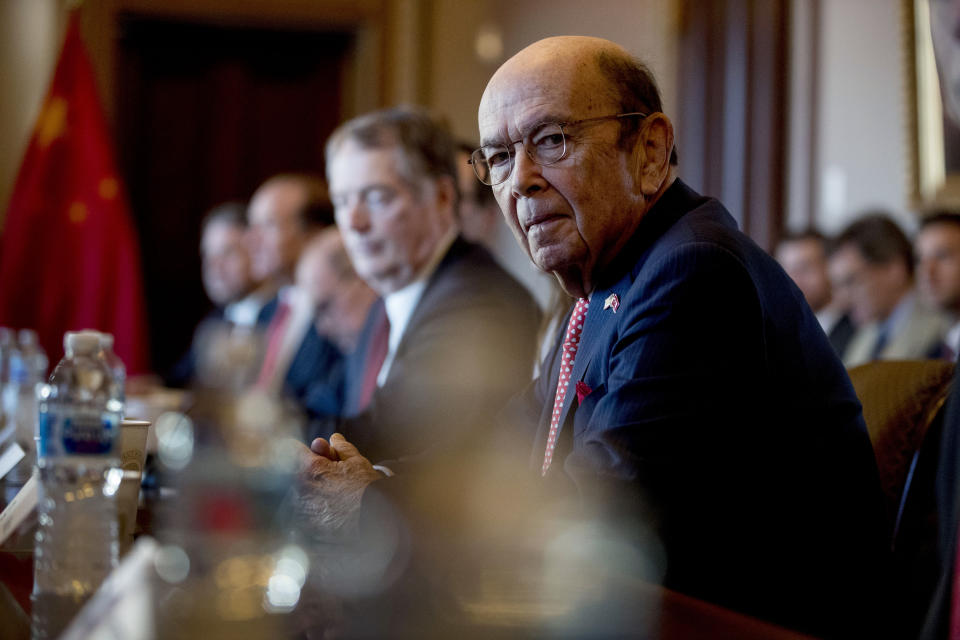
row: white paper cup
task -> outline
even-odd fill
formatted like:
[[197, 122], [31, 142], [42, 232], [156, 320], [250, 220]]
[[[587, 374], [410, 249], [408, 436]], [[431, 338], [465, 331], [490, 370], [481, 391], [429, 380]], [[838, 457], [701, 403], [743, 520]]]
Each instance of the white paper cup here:
[[137, 394], [128, 393], [126, 399], [126, 415], [132, 418], [148, 421], [152, 423], [148, 431], [146, 452], [150, 453], [157, 453], [157, 441], [153, 426], [160, 415], [170, 411], [182, 411], [189, 398], [188, 393], [182, 390], [158, 388], [145, 393]]
[[120, 457], [124, 476], [117, 494], [118, 529], [121, 555], [125, 553], [132, 544], [137, 512], [140, 484], [146, 456], [147, 436], [150, 424], [148, 420], [122, 420], [120, 438], [121, 448]]

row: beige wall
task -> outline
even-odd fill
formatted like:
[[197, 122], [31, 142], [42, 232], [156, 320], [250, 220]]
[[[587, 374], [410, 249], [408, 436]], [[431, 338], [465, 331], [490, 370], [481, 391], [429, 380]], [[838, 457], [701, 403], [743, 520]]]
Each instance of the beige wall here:
[[[432, 19], [433, 39], [429, 64], [431, 68], [429, 100], [431, 106], [447, 116], [456, 135], [471, 140], [477, 139], [476, 112], [480, 97], [488, 79], [503, 61], [530, 43], [551, 35], [588, 35], [608, 38], [624, 46], [651, 66], [660, 84], [666, 111], [670, 115], [676, 102], [676, 3], [672, 0], [483, 0], [434, 0]], [[502, 54], [493, 60], [482, 60], [476, 52], [477, 35], [490, 32], [500, 35], [503, 47]]]
[[844, 2], [821, 2], [819, 88], [817, 146], [813, 165], [815, 192], [812, 199], [818, 224], [829, 231], [837, 231], [866, 207], [890, 208], [909, 229], [915, 220], [908, 212], [908, 141], [906, 121], [905, 63], [907, 59], [901, 48], [900, 0], [844, 0]]
[[907, 60], [901, 38], [901, 0], [795, 0], [793, 9], [788, 167], [787, 221], [790, 229], [804, 228], [810, 219], [826, 233], [836, 233], [866, 208], [878, 207], [890, 210], [908, 231], [917, 221], [909, 210], [909, 144], [904, 66]]
[[478, 136], [476, 115], [480, 97], [488, 79], [496, 69], [502, 57], [493, 62], [481, 60], [475, 52], [475, 42], [478, 29], [492, 24], [493, 4], [485, 0], [433, 0], [430, 55], [428, 62], [430, 68], [428, 101], [430, 107], [446, 117], [455, 136], [469, 142], [475, 142]]
[[60, 0], [6, 0], [0, 3], [0, 142], [0, 211], [5, 212], [11, 193], [13, 183], [43, 99], [48, 87], [59, 48], [66, 16]]
[[582, 35], [604, 37], [620, 44], [649, 65], [659, 83], [667, 116], [674, 117], [677, 94], [677, 25], [678, 9], [674, 0], [495, 0], [498, 15], [510, 21], [504, 25], [507, 56], [537, 40], [552, 35]]

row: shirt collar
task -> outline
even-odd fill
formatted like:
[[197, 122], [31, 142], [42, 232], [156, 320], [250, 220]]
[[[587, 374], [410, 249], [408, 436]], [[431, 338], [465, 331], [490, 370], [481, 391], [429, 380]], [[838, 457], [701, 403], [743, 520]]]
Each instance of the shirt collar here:
[[945, 336], [944, 341], [956, 355], [960, 352], [960, 320], [950, 327]]
[[455, 240], [457, 235], [455, 228], [451, 228], [438, 244], [434, 253], [415, 279], [410, 283], [399, 289], [384, 296], [384, 303], [390, 326], [388, 342], [388, 354], [378, 377], [378, 384], [382, 385], [392, 364], [393, 357], [430, 278], [433, 274]]
[[913, 292], [909, 292], [903, 296], [889, 316], [879, 324], [880, 334], [890, 337], [899, 333], [903, 328], [913, 310], [915, 303], [915, 297]]

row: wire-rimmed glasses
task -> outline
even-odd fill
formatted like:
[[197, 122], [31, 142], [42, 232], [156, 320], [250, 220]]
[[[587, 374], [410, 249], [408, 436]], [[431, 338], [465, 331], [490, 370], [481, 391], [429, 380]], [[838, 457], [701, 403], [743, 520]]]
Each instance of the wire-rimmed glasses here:
[[532, 161], [540, 165], [550, 165], [561, 161], [568, 153], [567, 136], [563, 128], [591, 123], [637, 116], [644, 118], [648, 115], [640, 112], [631, 112], [590, 118], [567, 122], [550, 122], [540, 123], [520, 139], [504, 143], [486, 145], [473, 151], [468, 162], [472, 165], [479, 180], [484, 184], [492, 186], [505, 182], [513, 172], [515, 147], [518, 142], [522, 142], [525, 152]]

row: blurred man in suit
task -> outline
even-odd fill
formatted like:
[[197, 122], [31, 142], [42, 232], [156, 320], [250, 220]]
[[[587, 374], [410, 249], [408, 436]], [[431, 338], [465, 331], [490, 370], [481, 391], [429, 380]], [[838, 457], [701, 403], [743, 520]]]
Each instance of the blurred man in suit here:
[[344, 417], [318, 427], [321, 436], [337, 430], [358, 442], [374, 460], [404, 458], [436, 446], [459, 447], [489, 425], [494, 412], [527, 381], [539, 314], [529, 294], [496, 264], [487, 251], [458, 237], [456, 211], [458, 200], [453, 142], [445, 128], [425, 112], [414, 108], [397, 108], [370, 113], [342, 124], [327, 142], [328, 179], [338, 227], [356, 271], [382, 298], [371, 310], [354, 355], [348, 362]]
[[[500, 415], [513, 437], [498, 441], [484, 475], [473, 478], [469, 495], [428, 501], [429, 509], [407, 512], [417, 523], [445, 505], [481, 500], [474, 526], [464, 533], [476, 545], [492, 525], [505, 526], [503, 538], [528, 551], [541, 550], [543, 572], [561, 571], [570, 581], [537, 583], [544, 591], [568, 588], [566, 634], [620, 636], [638, 632], [634, 618], [642, 580], [657, 581], [690, 595], [817, 634], [850, 637], [866, 629], [884, 550], [883, 506], [873, 454], [856, 397], [845, 372], [799, 290], [769, 256], [735, 228], [736, 222], [717, 201], [698, 195], [676, 178], [673, 125], [663, 112], [653, 75], [619, 46], [597, 38], [561, 37], [536, 42], [507, 61], [487, 84], [479, 109], [481, 147], [471, 155], [479, 180], [492, 186], [507, 222], [533, 262], [556, 277], [577, 302], [538, 379]], [[398, 498], [402, 477], [379, 480], [356, 448], [339, 436], [312, 444], [317, 456], [304, 458], [304, 480], [322, 504], [333, 487], [370, 505], [376, 495]], [[474, 551], [456, 555], [462, 564], [482, 557], [481, 572], [499, 557]], [[525, 508], [512, 511], [513, 498], [528, 492]], [[535, 524], [519, 527], [514, 515]]]
[[[317, 334], [336, 346], [345, 357], [354, 351], [369, 310], [377, 298], [377, 294], [357, 275], [346, 252], [340, 232], [335, 226], [316, 233], [303, 251], [297, 267], [296, 278], [297, 287], [309, 298], [314, 309], [314, 327]], [[324, 370], [311, 382], [303, 400], [304, 406], [312, 416], [325, 416], [338, 415], [342, 410], [342, 399], [344, 383], [343, 360], [339, 359]]]
[[212, 209], [203, 222], [201, 236], [201, 256], [202, 278], [205, 292], [216, 307], [224, 310], [223, 315], [232, 321], [235, 313], [230, 307], [241, 301], [256, 288], [258, 281], [252, 277], [250, 256], [245, 243], [245, 236], [247, 229], [244, 213], [244, 206], [240, 203], [227, 203]]
[[240, 326], [253, 326], [264, 302], [257, 293], [259, 282], [252, 277], [250, 254], [245, 240], [247, 231], [245, 208], [242, 203], [230, 202], [215, 207], [204, 218], [201, 228], [201, 272], [204, 289], [214, 307], [198, 325], [190, 349], [171, 369], [165, 377], [165, 385], [177, 387], [186, 386], [192, 382], [196, 373], [198, 350], [204, 342], [203, 336], [215, 326], [225, 323]]
[[280, 174], [267, 179], [253, 195], [248, 208], [249, 228], [248, 240], [251, 248], [253, 274], [257, 279], [271, 283], [275, 291], [293, 282], [295, 268], [301, 252], [311, 234], [333, 223], [326, 186], [317, 178], [306, 174]]
[[332, 223], [332, 210], [325, 184], [318, 178], [303, 174], [280, 174], [265, 181], [252, 196], [248, 210], [250, 226], [249, 238], [254, 274], [264, 280], [266, 287], [273, 290], [273, 299], [265, 305], [258, 318], [258, 323], [264, 330], [264, 356], [256, 382], [257, 387], [269, 393], [289, 395], [301, 403], [312, 381], [324, 376], [325, 371], [336, 364], [340, 353], [329, 340], [317, 334], [314, 325], [314, 309], [309, 297], [301, 294], [293, 285], [296, 266], [303, 250], [313, 234]]
[[340, 231], [334, 226], [319, 232], [306, 248], [298, 266], [297, 283], [307, 292], [315, 306], [315, 327], [320, 334], [328, 337], [347, 356], [355, 350], [359, 336], [371, 307], [378, 297], [375, 291], [364, 282], [355, 271], [348, 255]]
[[960, 349], [960, 214], [942, 212], [925, 217], [922, 221], [915, 240], [916, 267], [919, 290], [929, 305], [947, 315], [952, 323], [938, 347], [929, 355], [955, 362]]
[[852, 318], [858, 330], [848, 346], [843, 358], [844, 364], [849, 367], [878, 359], [914, 359], [927, 357], [939, 344], [946, 330], [946, 320], [942, 315], [924, 306], [917, 298], [914, 287], [914, 258], [911, 243], [897, 224], [887, 214], [876, 212], [861, 216], [838, 235], [830, 259], [831, 277], [835, 288], [849, 297]]
[[785, 235], [777, 245], [774, 254], [777, 260], [787, 273], [800, 289], [828, 337], [836, 352], [842, 355], [854, 332], [854, 328], [846, 309], [833, 294], [829, 278], [826, 239], [823, 235], [812, 228], [802, 232]]

